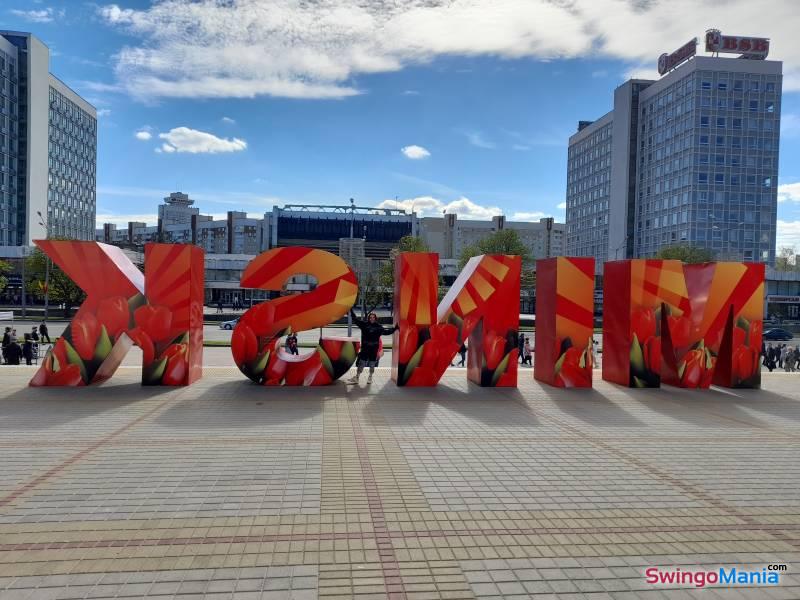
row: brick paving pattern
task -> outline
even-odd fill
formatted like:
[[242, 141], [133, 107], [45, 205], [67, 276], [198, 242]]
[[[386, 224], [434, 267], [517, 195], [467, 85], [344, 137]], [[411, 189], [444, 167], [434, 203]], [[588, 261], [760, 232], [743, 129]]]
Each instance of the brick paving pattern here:
[[[26, 388], [30, 369], [0, 366], [4, 384], [0, 396], [0, 599], [168, 598], [257, 599], [458, 599], [487, 598], [634, 599], [799, 599], [800, 588], [800, 378], [791, 374], [765, 374], [763, 391], [712, 390], [704, 393], [669, 388], [634, 391], [596, 381], [595, 390], [565, 391], [540, 386], [523, 370], [518, 390], [485, 390], [467, 384], [463, 370], [453, 369], [436, 389], [397, 389], [389, 380], [389, 369], [379, 369], [370, 388], [265, 389], [252, 385], [233, 368], [207, 367], [203, 380], [186, 389], [141, 388], [136, 368], [124, 368], [104, 387], [67, 390]], [[787, 564], [780, 586], [647, 585], [643, 572], [651, 566], [688, 571], [737, 566], [758, 571], [770, 564]]]

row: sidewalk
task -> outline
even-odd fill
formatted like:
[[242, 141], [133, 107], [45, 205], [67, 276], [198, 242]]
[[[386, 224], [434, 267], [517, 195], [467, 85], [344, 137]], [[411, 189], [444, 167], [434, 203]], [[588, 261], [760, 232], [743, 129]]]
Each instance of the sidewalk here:
[[[206, 367], [204, 379], [186, 389], [141, 388], [137, 367], [125, 367], [105, 386], [73, 389], [28, 389], [26, 368], [4, 367], [0, 411], [0, 599], [95, 598], [324, 598], [701, 598], [800, 598], [800, 459], [800, 399], [794, 374], [764, 374], [764, 390], [631, 390], [596, 381], [594, 390], [566, 391], [541, 386], [525, 371], [518, 389], [481, 389], [467, 384], [463, 369], [448, 373], [438, 389], [399, 389], [389, 382], [389, 369], [379, 368], [374, 386], [272, 389], [252, 385], [233, 367]], [[697, 589], [689, 585], [656, 588], [646, 583], [643, 572], [649, 565], [694, 570], [741, 565], [758, 569], [776, 563], [789, 565], [778, 587]]]

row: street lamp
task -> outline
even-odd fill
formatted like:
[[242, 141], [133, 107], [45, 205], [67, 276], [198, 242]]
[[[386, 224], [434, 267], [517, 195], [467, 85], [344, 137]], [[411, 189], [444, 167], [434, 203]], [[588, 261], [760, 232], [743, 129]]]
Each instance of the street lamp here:
[[[735, 231], [740, 231], [742, 226], [747, 224], [743, 221], [737, 223], [732, 227], [722, 227], [718, 225], [712, 225], [712, 230], [722, 231], [723, 229], [728, 231], [729, 233]], [[731, 248], [731, 240], [729, 234], [725, 247], [725, 251], [723, 254], [722, 259], [729, 261], [732, 253]], [[711, 220], [716, 220], [712, 214]]]
[[[44, 321], [47, 321], [49, 310], [49, 285], [50, 263], [50, 257], [46, 255], [45, 291]], [[48, 219], [42, 215], [41, 211], [37, 211], [37, 215], [39, 216], [39, 224], [46, 229], [46, 238], [49, 239], [50, 235], [50, 225]]]

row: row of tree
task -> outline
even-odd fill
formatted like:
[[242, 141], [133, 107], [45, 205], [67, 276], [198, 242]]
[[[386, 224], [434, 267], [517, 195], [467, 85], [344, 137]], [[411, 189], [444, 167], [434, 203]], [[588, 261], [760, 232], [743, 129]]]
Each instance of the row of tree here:
[[[25, 258], [25, 280], [23, 284], [28, 295], [42, 300], [49, 290], [48, 298], [51, 305], [58, 306], [63, 304], [64, 316], [68, 316], [70, 309], [81, 304], [85, 297], [84, 292], [56, 265], [51, 262], [50, 267], [49, 278], [46, 276], [48, 258], [40, 249], [36, 248], [31, 255]], [[8, 261], [0, 260], [0, 292], [4, 291], [8, 285], [8, 277], [13, 271], [13, 267]]]

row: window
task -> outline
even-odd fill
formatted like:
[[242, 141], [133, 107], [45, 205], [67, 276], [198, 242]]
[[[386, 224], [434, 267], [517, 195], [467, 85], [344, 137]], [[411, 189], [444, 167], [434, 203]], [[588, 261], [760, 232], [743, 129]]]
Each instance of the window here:
[[698, 173], [698, 183], [703, 184], [707, 184], [708, 182], [708, 173], [704, 173], [700, 172], [702, 173]]
[[715, 138], [715, 142], [716, 146], [724, 146], [725, 144], [725, 137], [723, 136], [716, 136]]
[[758, 104], [759, 104], [758, 100], [750, 100], [749, 103], [749, 111], [754, 112], [758, 111]]
[[757, 80], [753, 80], [752, 82], [751, 80], [750, 90], [754, 92], [758, 92], [760, 88], [760, 82]]
[[742, 119], [740, 118], [736, 118], [732, 119], [732, 127], [735, 129], [741, 129], [742, 127]]
[[734, 99], [733, 102], [733, 109], [737, 110], [741, 110], [743, 106], [743, 103], [741, 99]]
[[719, 185], [724, 184], [724, 174], [715, 174], [715, 184]]
[[743, 89], [743, 81], [741, 80], [735, 80], [734, 85], [734, 91], [742, 91]]
[[708, 127], [709, 125], [709, 117], [707, 116], [701, 116], [700, 119], [700, 126], [703, 127]]
[[719, 81], [718, 84], [718, 90], [722, 91], [726, 91], [728, 87], [728, 82], [726, 81]]
[[773, 82], [767, 82], [766, 85], [766, 92], [775, 92], [775, 83]]
[[711, 88], [711, 82], [709, 81], [702, 81], [701, 85], [701, 89], [706, 90], [710, 90]]
[[700, 145], [708, 145], [709, 143], [709, 136], [707, 135], [702, 135], [699, 137], [699, 141]]
[[762, 181], [762, 186], [766, 188], [768, 188], [772, 187], [772, 178], [770, 177], [764, 177]]
[[726, 118], [724, 117], [717, 117], [716, 124], [717, 128], [725, 128], [726, 126]]
[[769, 113], [773, 113], [774, 111], [774, 102], [770, 101], [765, 103], [765, 111]]

